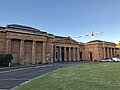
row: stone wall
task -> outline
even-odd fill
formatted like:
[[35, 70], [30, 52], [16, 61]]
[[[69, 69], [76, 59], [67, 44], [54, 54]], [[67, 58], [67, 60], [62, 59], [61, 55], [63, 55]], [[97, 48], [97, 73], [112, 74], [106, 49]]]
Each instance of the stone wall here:
[[0, 53], [5, 53], [6, 51], [6, 33], [4, 32], [0, 32]]
[[15, 39], [11, 41], [11, 53], [13, 56], [12, 64], [13, 63], [19, 63], [20, 59], [19, 61], [20, 57], [20, 51], [19, 53], [20, 49], [20, 40], [15, 40]]
[[24, 64], [31, 64], [32, 60], [32, 41], [25, 41], [24, 50]]

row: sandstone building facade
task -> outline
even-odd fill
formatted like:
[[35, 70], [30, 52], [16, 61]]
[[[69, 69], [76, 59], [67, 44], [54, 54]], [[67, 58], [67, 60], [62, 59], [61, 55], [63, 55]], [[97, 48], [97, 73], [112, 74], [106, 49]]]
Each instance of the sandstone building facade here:
[[115, 43], [100, 41], [94, 41], [86, 43], [80, 43], [74, 40], [69, 37], [56, 36], [52, 34], [49, 34], [46, 32], [41, 31], [37, 29], [31, 27], [13, 24], [12, 25], [8, 25], [5, 27], [0, 27], [0, 53], [9, 53], [13, 55], [13, 58], [12, 63], [15, 63], [23, 65], [30, 64], [49, 63], [65, 61], [73, 61], [88, 60], [92, 60], [96, 59], [99, 60], [105, 57], [113, 57], [116, 55], [115, 50], [116, 50], [115, 45]]
[[117, 43], [116, 46], [116, 55], [119, 59], [120, 57], [120, 40], [118, 45]]
[[85, 43], [84, 48], [84, 59], [87, 60], [92, 60], [90, 61], [97, 60], [101, 60], [102, 58], [111, 57], [116, 57], [116, 48], [115, 43], [103, 41], [97, 40], [93, 41], [91, 41], [87, 43]]

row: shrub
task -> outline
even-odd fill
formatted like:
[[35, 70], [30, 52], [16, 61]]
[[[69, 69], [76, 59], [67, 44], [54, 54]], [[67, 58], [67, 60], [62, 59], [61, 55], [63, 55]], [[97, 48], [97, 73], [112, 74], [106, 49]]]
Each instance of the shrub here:
[[12, 54], [6, 54], [4, 58], [7, 63], [11, 63], [11, 61], [13, 58]]
[[12, 54], [7, 54], [3, 55], [5, 54], [0, 54], [0, 65], [3, 66], [10, 66], [11, 62], [11, 61], [13, 58]]
[[4, 54], [0, 54], [0, 65], [1, 67], [4, 61], [4, 57], [5, 55]]

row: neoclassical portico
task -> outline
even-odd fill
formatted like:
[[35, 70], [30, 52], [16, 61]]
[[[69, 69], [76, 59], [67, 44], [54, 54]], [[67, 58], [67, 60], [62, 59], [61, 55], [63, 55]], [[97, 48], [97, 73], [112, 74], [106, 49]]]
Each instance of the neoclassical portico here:
[[105, 47], [103, 48], [104, 58], [109, 57], [115, 57], [116, 53], [116, 48], [114, 47]]
[[74, 46], [66, 45], [55, 45], [54, 48], [54, 62], [59, 61], [79, 61], [80, 60], [79, 57], [79, 46], [76, 46], [72, 45]]
[[[46, 63], [46, 55], [45, 57], [46, 49], [45, 51], [46, 47], [46, 43], [41, 41], [30, 41], [32, 40], [28, 41], [31, 43], [31, 47], [29, 44], [28, 46], [32, 48], [27, 51], [25, 48], [26, 45], [25, 45], [28, 40], [26, 41], [27, 40], [13, 39], [7, 39], [6, 42], [6, 53], [14, 54], [13, 55], [14, 58], [15, 54], [14, 56], [15, 53], [20, 55], [16, 55], [19, 57], [19, 61], [14, 61], [17, 62], [22, 65], [26, 64], [24, 63], [29, 64], [44, 63]], [[20, 46], [16, 45], [19, 47], [16, 47], [12, 46], [14, 47], [12, 51], [11, 49], [12, 43], [16, 44], [12, 41], [19, 41], [17, 42], [21, 45]], [[38, 46], [41, 48], [37, 48], [37, 43], [41, 43], [41, 46]], [[38, 58], [36, 58], [36, 55], [38, 54], [41, 56]], [[30, 56], [26, 56], [26, 57], [24, 56], [28, 54], [29, 52], [29, 55], [32, 55]], [[39, 52], [37, 53], [37, 49], [39, 49]], [[16, 50], [20, 52], [16, 53]], [[38, 59], [40, 60], [35, 60]], [[20, 50], [17, 50], [18, 49]], [[29, 58], [30, 57], [32, 58]]]

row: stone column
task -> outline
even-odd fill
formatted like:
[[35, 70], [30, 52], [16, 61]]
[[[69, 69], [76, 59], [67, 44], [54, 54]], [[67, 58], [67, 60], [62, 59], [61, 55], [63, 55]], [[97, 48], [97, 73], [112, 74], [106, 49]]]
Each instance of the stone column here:
[[113, 48], [112, 49], [112, 57], [114, 57]]
[[21, 40], [20, 47], [20, 64], [23, 65], [24, 65], [24, 40]]
[[9, 53], [10, 55], [11, 51], [11, 39], [7, 39], [6, 42], [6, 53]]
[[114, 57], [116, 57], [116, 48], [112, 49], [114, 50]]
[[46, 63], [46, 42], [43, 42], [42, 53], [42, 62], [43, 64]]
[[111, 49], [111, 57], [113, 57], [112, 48]]
[[35, 64], [36, 58], [36, 41], [33, 41], [32, 44], [32, 62], [30, 63]]
[[62, 57], [61, 52], [61, 47], [59, 47], [59, 60], [62, 61], [62, 58], [61, 55]]
[[54, 61], [56, 61], [56, 46], [54, 46]]
[[66, 47], [64, 47], [64, 61], [66, 61]]
[[104, 56], [105, 59], [106, 57], [106, 48], [103, 48]]
[[111, 48], [109, 48], [109, 57], [111, 57]]
[[109, 48], [107, 48], [107, 57], [110, 57], [109, 52]]
[[69, 47], [69, 61], [71, 61], [71, 47]]
[[81, 60], [80, 59], [79, 52], [79, 46], [77, 49], [77, 61]]
[[73, 61], [76, 61], [75, 56], [76, 56], [75, 53], [75, 48], [73, 46]]
[[50, 60], [51, 58], [51, 63], [53, 63], [53, 44], [51, 44], [51, 57]]
[[113, 57], [115, 57], [114, 51], [114, 47], [112, 50]]

